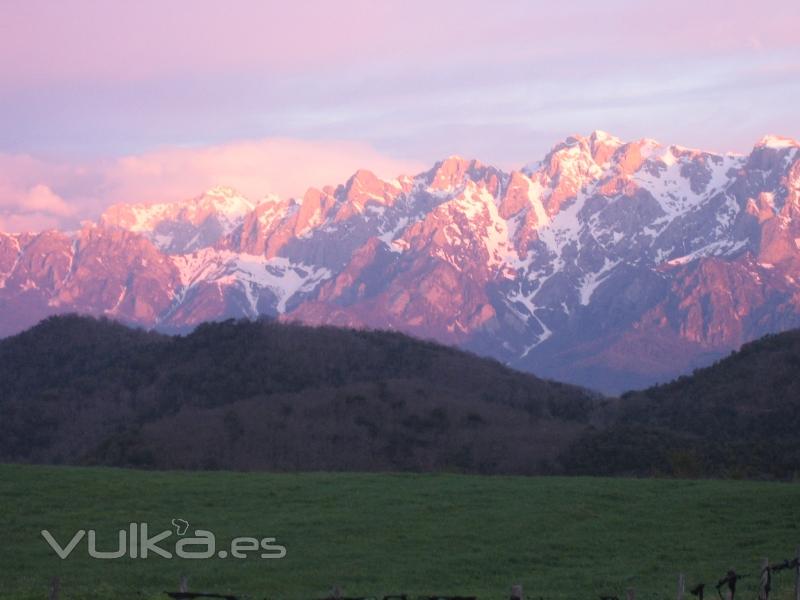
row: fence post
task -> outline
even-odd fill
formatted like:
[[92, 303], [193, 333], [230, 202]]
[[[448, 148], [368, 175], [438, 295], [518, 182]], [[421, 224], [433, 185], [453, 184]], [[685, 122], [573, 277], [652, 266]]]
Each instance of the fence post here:
[[797, 563], [795, 575], [795, 600], [800, 600], [800, 546], [798, 546], [796, 550], [796, 559]]
[[185, 574], [180, 576], [179, 585], [179, 592], [184, 593], [188, 592], [189, 591], [188, 586], [188, 578]]
[[685, 577], [683, 573], [678, 574], [677, 595], [677, 600], [684, 600], [685, 594]]
[[512, 585], [511, 591], [510, 600], [524, 600], [523, 589], [522, 585], [518, 584], [514, 584], [516, 585]]
[[633, 588], [627, 588], [626, 593], [626, 600], [635, 600], [635, 589]]
[[771, 575], [768, 558], [764, 558], [761, 569], [759, 583], [758, 600], [769, 600], [769, 596], [771, 585]]
[[49, 592], [49, 600], [59, 600], [60, 586], [60, 579], [58, 576], [54, 576], [51, 580]]

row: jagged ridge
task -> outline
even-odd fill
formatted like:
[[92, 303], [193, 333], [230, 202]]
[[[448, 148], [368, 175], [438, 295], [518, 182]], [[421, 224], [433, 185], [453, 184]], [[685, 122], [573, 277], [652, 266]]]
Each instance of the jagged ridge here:
[[425, 173], [385, 181], [363, 169], [344, 184], [309, 190], [301, 200], [266, 197], [255, 203], [224, 187], [192, 200], [157, 206], [116, 206], [77, 233], [0, 234], [0, 333], [13, 333], [49, 314], [76, 310], [170, 330], [189, 328], [205, 320], [263, 314], [315, 323], [393, 328], [469, 348], [534, 372], [611, 391], [651, 383], [685, 371], [762, 334], [800, 325], [798, 270], [800, 183], [800, 144], [785, 138], [765, 136], [748, 155], [722, 155], [644, 140], [628, 143], [599, 130], [588, 136], [572, 136], [556, 146], [541, 161], [509, 173], [474, 160], [450, 156]]

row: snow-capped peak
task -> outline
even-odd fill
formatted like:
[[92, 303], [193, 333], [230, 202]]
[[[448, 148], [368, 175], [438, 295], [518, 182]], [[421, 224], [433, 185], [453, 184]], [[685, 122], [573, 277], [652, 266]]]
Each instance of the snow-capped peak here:
[[777, 135], [765, 135], [756, 145], [756, 147], [765, 147], [775, 149], [795, 148], [800, 147], [800, 142], [791, 138]]
[[218, 197], [227, 198], [241, 197], [242, 195], [236, 190], [234, 188], [222, 185], [216, 185], [205, 192], [204, 196], [214, 196]]
[[[118, 205], [107, 210], [100, 224], [86, 227], [76, 236], [0, 237], [0, 300], [31, 308], [30, 319], [46, 316], [53, 308], [107, 314], [149, 326], [185, 327], [209, 319], [268, 314], [317, 323], [363, 326], [387, 326], [452, 343], [466, 343], [519, 366], [546, 365], [567, 377], [586, 355], [585, 348], [611, 348], [603, 360], [587, 367], [591, 382], [600, 370], [614, 374], [619, 355], [642, 353], [645, 372], [664, 361], [669, 369], [703, 353], [739, 344], [774, 314], [770, 327], [800, 326], [800, 268], [800, 143], [768, 135], [747, 156], [723, 155], [643, 139], [623, 140], [600, 130], [566, 139], [521, 172], [510, 172], [461, 157], [450, 157], [417, 174], [387, 181], [362, 168], [344, 183], [311, 189], [301, 199], [249, 199], [225, 185], [171, 203]], [[642, 335], [657, 335], [652, 352], [641, 345]], [[20, 319], [0, 313], [0, 331]], [[727, 294], [732, 281], [741, 294]]]
[[603, 130], [597, 129], [590, 134], [589, 138], [596, 141], [603, 142], [622, 143], [621, 139]]

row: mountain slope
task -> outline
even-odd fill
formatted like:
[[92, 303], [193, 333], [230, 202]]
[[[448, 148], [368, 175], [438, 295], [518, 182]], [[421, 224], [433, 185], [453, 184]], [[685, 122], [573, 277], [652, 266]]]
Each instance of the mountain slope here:
[[704, 364], [761, 335], [800, 326], [800, 143], [768, 135], [747, 155], [722, 155], [644, 140], [626, 142], [601, 131], [572, 137], [554, 147], [542, 160], [512, 173], [456, 156], [441, 161], [427, 172], [386, 181], [363, 169], [343, 184], [308, 190], [302, 199], [265, 198], [255, 203], [221, 187], [193, 200], [154, 206], [116, 206], [77, 233], [0, 234], [0, 336], [15, 333], [51, 314], [78, 311], [170, 331], [186, 331], [207, 320], [265, 315], [310, 323], [389, 328], [459, 346], [538, 374], [611, 392], [662, 382]]
[[473, 472], [541, 473], [588, 424], [600, 400], [583, 390], [513, 371], [493, 361], [396, 333], [317, 328], [263, 321], [231, 321], [204, 325], [183, 338], [129, 329], [116, 323], [75, 316], [52, 317], [22, 334], [0, 341], [0, 461], [98, 464], [163, 468], [213, 468], [287, 470], [453, 470]]
[[685, 476], [750, 476], [792, 478], [800, 474], [800, 384], [796, 376], [800, 364], [800, 329], [768, 336], [747, 344], [724, 360], [667, 384], [624, 395], [615, 410], [614, 425], [606, 430], [586, 433], [565, 454], [563, 463], [571, 473], [647, 475], [657, 473]]
[[0, 462], [35, 462], [194, 469], [413, 471], [454, 471], [488, 473], [706, 477], [797, 478], [800, 461], [800, 388], [795, 374], [800, 363], [800, 330], [766, 336], [711, 366], [669, 383], [608, 400], [573, 386], [542, 380], [468, 353], [390, 332], [314, 327], [270, 321], [228, 321], [203, 325], [185, 337], [134, 330], [110, 321], [76, 316], [52, 317], [22, 334], [0, 341]]

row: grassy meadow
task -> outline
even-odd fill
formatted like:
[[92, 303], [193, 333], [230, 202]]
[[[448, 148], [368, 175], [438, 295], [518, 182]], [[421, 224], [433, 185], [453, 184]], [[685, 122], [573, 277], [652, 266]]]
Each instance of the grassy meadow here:
[[[0, 598], [46, 598], [50, 577], [61, 577], [63, 599], [164, 598], [163, 590], [176, 590], [181, 573], [189, 576], [191, 590], [234, 593], [249, 597], [293, 600], [323, 598], [335, 583], [349, 596], [376, 596], [390, 593], [472, 595], [482, 598], [507, 598], [511, 584], [522, 583], [528, 598], [596, 598], [602, 594], [623, 596], [626, 588], [635, 587], [638, 598], [674, 598], [678, 572], [686, 573], [689, 586], [701, 580], [713, 584], [731, 567], [752, 576], [741, 581], [739, 598], [755, 597], [758, 566], [764, 556], [776, 561], [791, 557], [800, 543], [800, 484], [742, 481], [697, 481], [579, 478], [542, 478], [396, 474], [275, 474], [215, 472], [150, 472], [112, 469], [0, 465]], [[195, 529], [211, 530], [221, 549], [235, 536], [272, 537], [287, 548], [287, 557], [279, 560], [220, 558], [197, 560], [159, 558], [100, 560], [88, 558], [85, 538], [67, 560], [60, 560], [41, 537], [40, 530], [48, 529], [63, 546], [78, 529], [96, 529], [99, 549], [113, 549], [118, 531], [133, 521], [149, 523], [151, 533], [169, 529], [172, 518], [184, 518]], [[774, 576], [775, 598], [789, 598], [794, 575], [787, 572]], [[717, 597], [710, 584], [705, 597]]]

